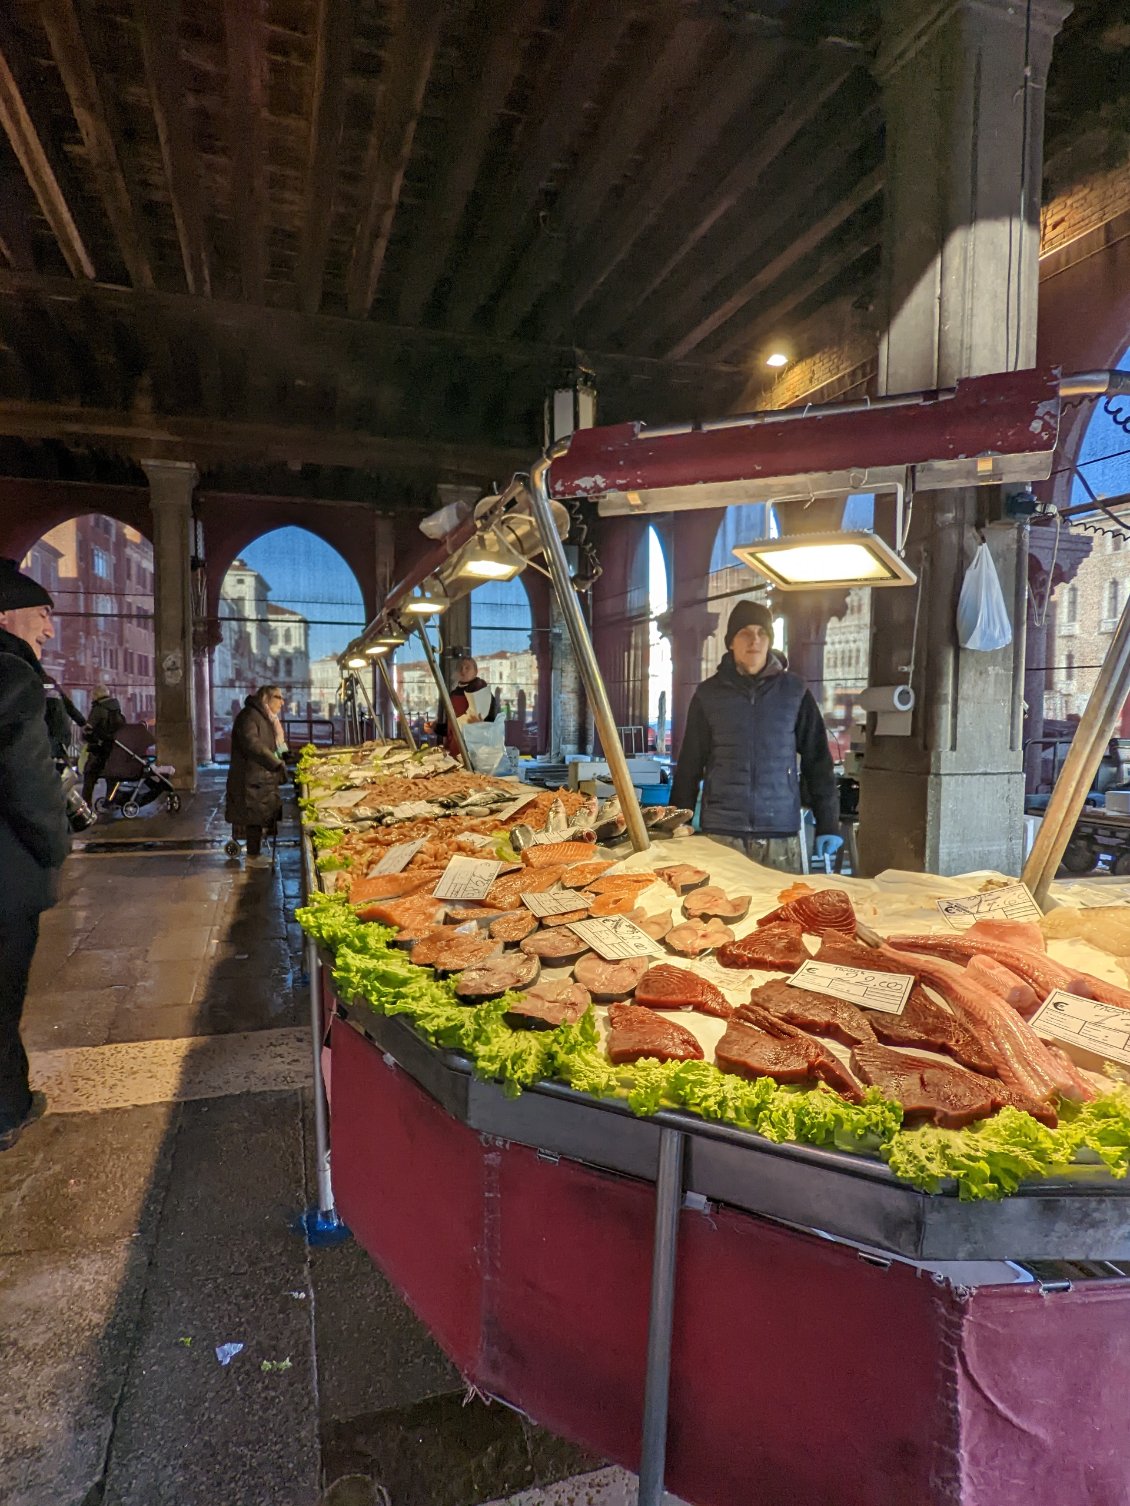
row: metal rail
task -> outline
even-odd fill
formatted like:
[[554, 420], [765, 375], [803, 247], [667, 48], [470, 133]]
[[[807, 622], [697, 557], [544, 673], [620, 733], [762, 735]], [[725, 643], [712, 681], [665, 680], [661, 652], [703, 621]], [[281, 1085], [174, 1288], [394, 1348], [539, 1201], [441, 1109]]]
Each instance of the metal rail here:
[[616, 791], [634, 849], [642, 852], [650, 847], [650, 840], [630, 774], [605, 685], [571, 579], [563, 547], [552, 513], [547, 487], [547, 475], [553, 459], [567, 452], [568, 443], [555, 446], [532, 467], [530, 479], [531, 505], [552, 582], [565, 622]]
[[663, 1506], [668, 1417], [671, 1350], [674, 1319], [678, 1230], [683, 1191], [685, 1135], [667, 1127], [660, 1132], [651, 1292], [650, 1297], [638, 1506]]
[[[305, 1212], [301, 1221], [310, 1243], [329, 1243], [346, 1236], [346, 1231], [336, 1211], [331, 1174], [327, 1101], [322, 1068], [323, 1025], [321, 991], [321, 964], [316, 943], [311, 937], [306, 944], [306, 963], [308, 976], [315, 1142], [315, 1166], [317, 1190], [317, 1207]], [[308, 836], [303, 832], [301, 839], [305, 896], [309, 903], [317, 888], [312, 848]]]
[[402, 703], [396, 690], [392, 677], [389, 672], [382, 656], [377, 661], [378, 669], [398, 721], [401, 734], [412, 751], [416, 751], [417, 745]]
[[470, 772], [473, 766], [460, 724], [454, 709], [449, 690], [438, 666], [432, 646], [428, 638], [425, 624], [420, 622], [417, 628], [428, 664], [446, 714], [448, 727], [454, 734], [465, 768]]
[[1081, 813], [1130, 688], [1130, 600], [1128, 596], [1105, 656], [1094, 689], [1081, 717], [1021, 877], [1042, 906]]

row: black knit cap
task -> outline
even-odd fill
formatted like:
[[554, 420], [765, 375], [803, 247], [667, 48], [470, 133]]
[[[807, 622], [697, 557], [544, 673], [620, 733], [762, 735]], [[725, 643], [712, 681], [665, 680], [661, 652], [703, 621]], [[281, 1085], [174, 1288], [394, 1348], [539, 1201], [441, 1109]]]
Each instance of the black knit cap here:
[[20, 573], [17, 560], [0, 557], [0, 612], [39, 606], [54, 607], [53, 599], [46, 589], [28, 575]]
[[728, 619], [725, 636], [725, 647], [729, 649], [735, 636], [744, 628], [752, 626], [759, 626], [767, 632], [771, 642], [773, 635], [773, 621], [769, 609], [763, 604], [742, 599], [735, 605]]

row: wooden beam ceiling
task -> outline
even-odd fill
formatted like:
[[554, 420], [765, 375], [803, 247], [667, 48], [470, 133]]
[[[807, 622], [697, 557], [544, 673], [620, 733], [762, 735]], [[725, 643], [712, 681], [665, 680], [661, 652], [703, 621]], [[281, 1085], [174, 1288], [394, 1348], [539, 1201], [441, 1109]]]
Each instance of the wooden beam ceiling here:
[[390, 238], [423, 101], [447, 7], [443, 0], [399, 0], [391, 42], [381, 72], [364, 176], [364, 199], [347, 277], [347, 307], [354, 318], [368, 317], [374, 300]]
[[253, 461], [410, 471], [485, 481], [501, 480], [532, 463], [533, 451], [472, 443], [454, 444], [328, 429], [245, 423], [184, 416], [158, 418], [125, 411], [0, 399], [0, 434], [28, 439], [52, 439], [74, 444], [101, 446], [136, 458], [187, 458], [210, 462], [243, 458]]
[[77, 220], [76, 198], [70, 184], [71, 175], [61, 154], [54, 145], [50, 124], [43, 114], [34, 93], [31, 68], [8, 17], [0, 13], [0, 123], [73, 277], [95, 278], [95, 264]]
[[177, 233], [188, 292], [203, 297], [211, 296], [211, 264], [195, 150], [186, 107], [186, 93], [180, 43], [180, 0], [134, 0], [134, 14], [144, 61], [146, 79]]
[[303, 199], [301, 235], [297, 274], [297, 296], [299, 308], [306, 314], [315, 314], [321, 307], [326, 260], [329, 249], [335, 185], [348, 88], [349, 66], [353, 44], [355, 6], [352, 0], [318, 0], [315, 28], [310, 102], [308, 108], [310, 126]]
[[121, 134], [112, 93], [104, 91], [99, 80], [99, 68], [86, 38], [97, 33], [84, 14], [80, 15], [78, 0], [41, 0], [40, 16], [51, 50], [83, 140], [106, 215], [115, 236], [121, 260], [134, 286], [149, 288], [154, 285], [151, 250], [135, 184], [127, 177], [126, 163], [119, 146]]
[[237, 227], [243, 295], [250, 303], [263, 303], [267, 271], [267, 186], [264, 27], [264, 0], [224, 0], [224, 23], [227, 64], [227, 106], [230, 164], [230, 206]]
[[526, 0], [510, 0], [501, 6], [497, 0], [484, 0], [473, 16], [473, 50], [467, 58], [452, 101], [447, 133], [409, 267], [402, 282], [398, 315], [405, 324], [415, 324], [423, 317], [480, 171], [489, 138], [496, 126], [499, 109], [508, 98], [522, 64], [530, 13]]

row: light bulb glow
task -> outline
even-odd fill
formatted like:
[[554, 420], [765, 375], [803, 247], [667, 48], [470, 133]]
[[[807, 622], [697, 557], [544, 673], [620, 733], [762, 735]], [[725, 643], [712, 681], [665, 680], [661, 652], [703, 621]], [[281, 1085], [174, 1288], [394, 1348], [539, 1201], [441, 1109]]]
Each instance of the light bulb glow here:
[[384, 654], [388, 652], [388, 645], [381, 643], [375, 643], [366, 647], [364, 651], [366, 655], [375, 657]]
[[366, 667], [367, 661], [364, 657], [359, 656], [355, 656], [347, 659], [347, 667], [351, 669], [360, 669]]
[[838, 586], [889, 586], [913, 584], [917, 577], [887, 543], [873, 533], [862, 531], [856, 533], [789, 536], [735, 547], [733, 551], [738, 558], [783, 590]]
[[784, 352], [776, 351], [769, 354], [766, 358], [765, 364], [771, 368], [778, 369], [785, 367], [789, 361], [788, 357]]

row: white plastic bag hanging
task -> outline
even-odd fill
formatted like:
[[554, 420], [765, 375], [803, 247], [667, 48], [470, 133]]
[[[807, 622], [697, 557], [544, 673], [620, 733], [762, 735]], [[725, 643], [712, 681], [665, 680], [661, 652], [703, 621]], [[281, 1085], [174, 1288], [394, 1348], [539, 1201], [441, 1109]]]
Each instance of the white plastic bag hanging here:
[[964, 577], [957, 610], [957, 630], [959, 642], [966, 649], [990, 652], [1007, 646], [1012, 641], [1012, 628], [995, 565], [987, 543], [981, 542]]

